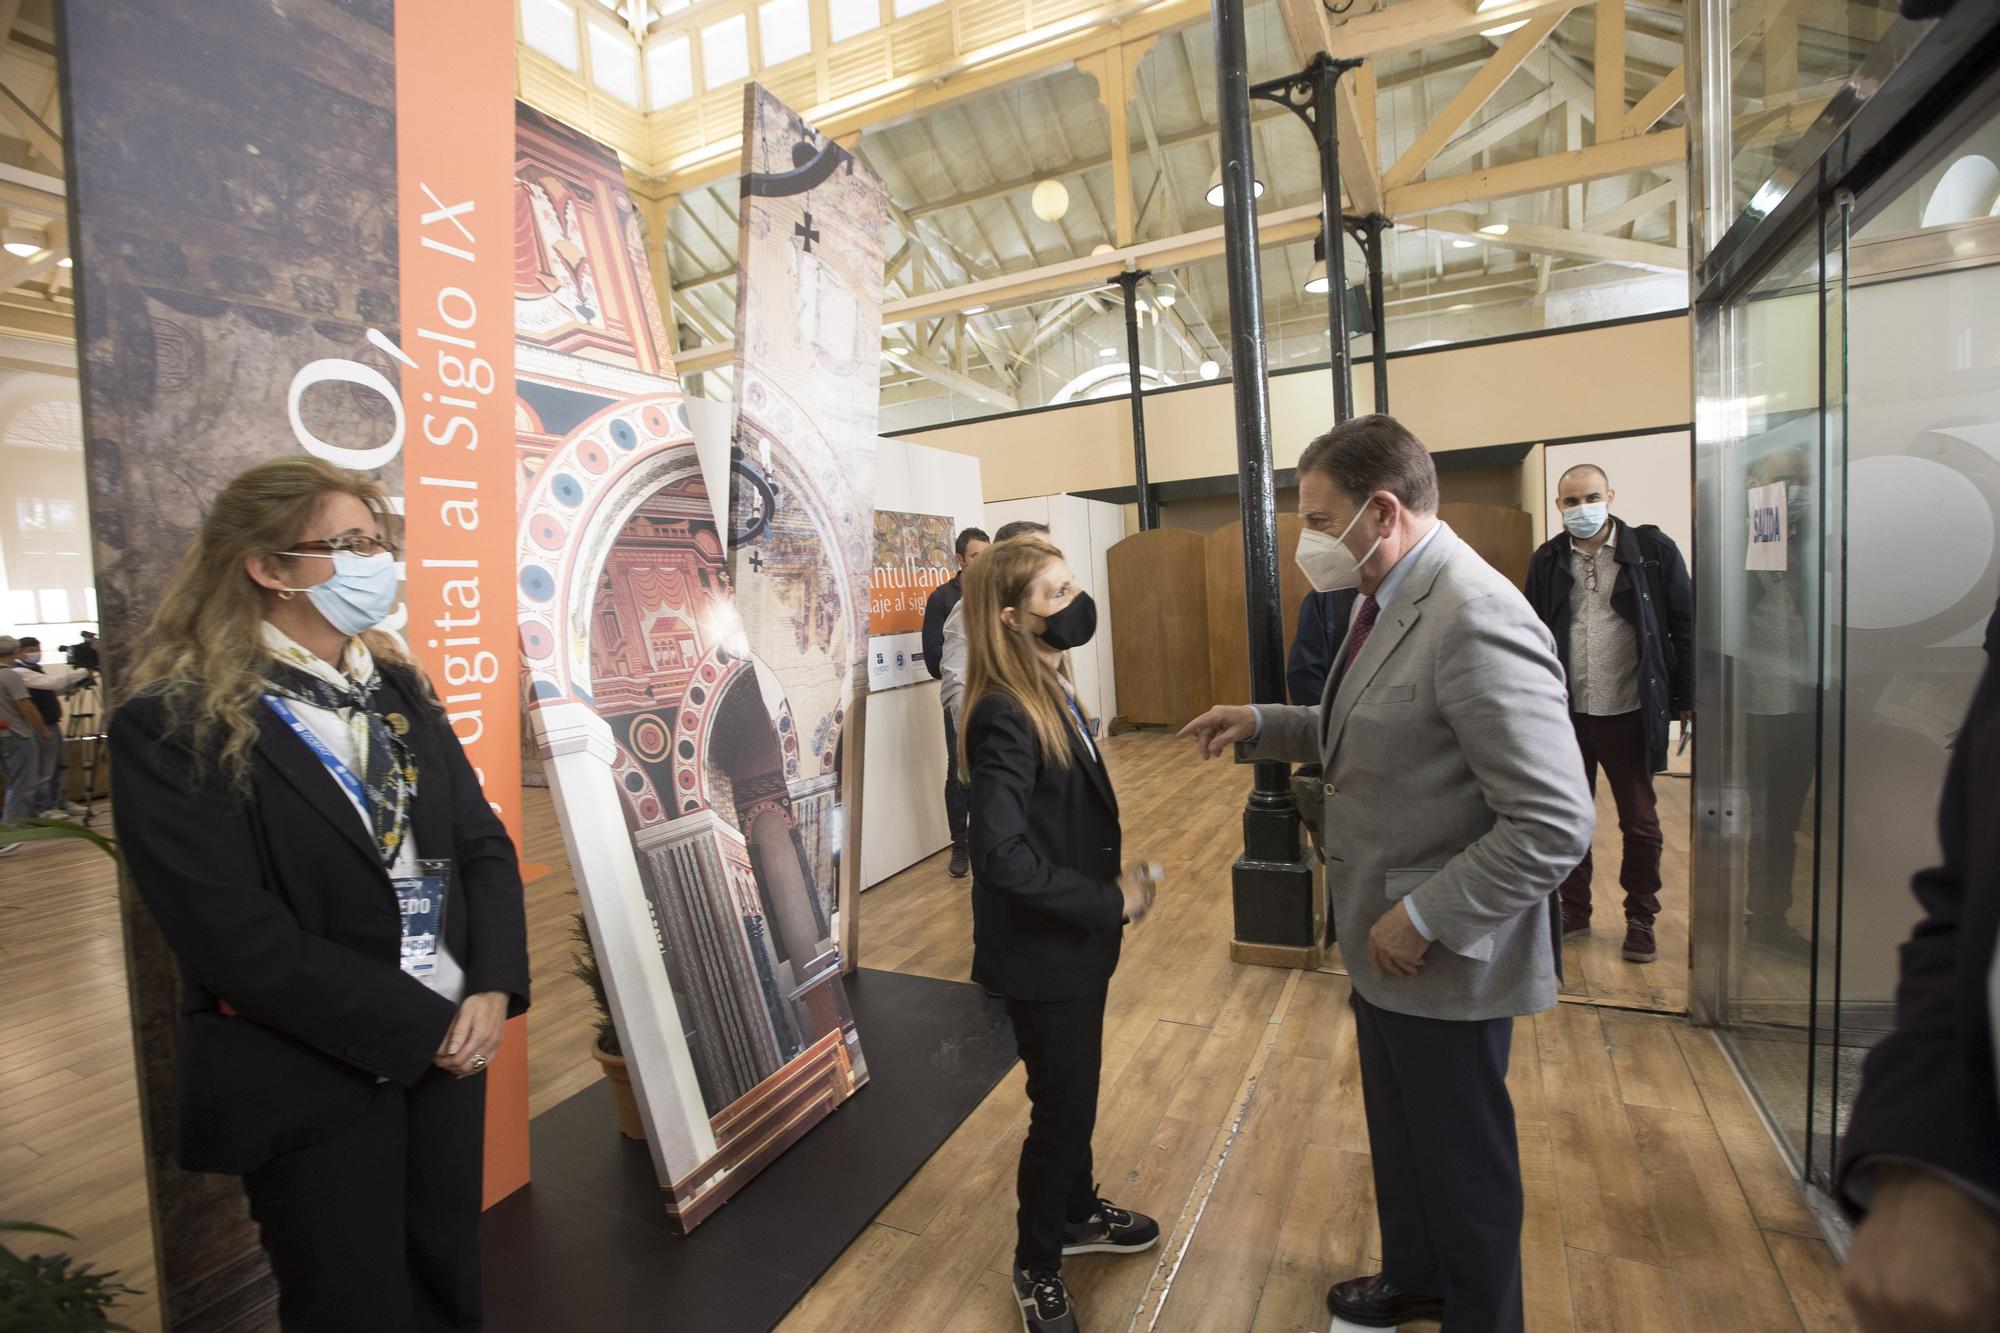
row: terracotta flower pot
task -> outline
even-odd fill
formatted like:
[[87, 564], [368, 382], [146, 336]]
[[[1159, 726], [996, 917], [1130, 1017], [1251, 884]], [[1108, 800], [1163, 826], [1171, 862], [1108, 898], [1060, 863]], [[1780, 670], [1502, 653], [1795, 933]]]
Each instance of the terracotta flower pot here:
[[643, 1141], [646, 1137], [645, 1128], [637, 1106], [626, 1061], [623, 1057], [609, 1054], [593, 1042], [592, 1054], [601, 1066], [611, 1086], [618, 1125], [621, 1133], [628, 1138]]

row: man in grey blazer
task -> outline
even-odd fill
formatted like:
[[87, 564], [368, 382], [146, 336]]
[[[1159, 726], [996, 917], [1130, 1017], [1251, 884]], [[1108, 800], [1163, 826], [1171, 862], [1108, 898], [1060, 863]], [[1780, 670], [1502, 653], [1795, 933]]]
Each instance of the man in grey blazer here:
[[1334, 1285], [1328, 1307], [1348, 1322], [1376, 1328], [1436, 1317], [1455, 1333], [1506, 1333], [1523, 1329], [1520, 1252], [1523, 1201], [1513, 1109], [1505, 1082], [1514, 1018], [1555, 1004], [1560, 928], [1552, 894], [1589, 846], [1595, 823], [1553, 639], [1520, 593], [1437, 518], [1437, 472], [1426, 448], [1392, 417], [1352, 419], [1313, 442], [1300, 459], [1301, 565], [1319, 590], [1356, 585], [1362, 593], [1319, 706], [1215, 707], [1186, 728], [1209, 758], [1236, 744], [1241, 759], [1323, 763], [1328, 890], [1352, 992], [1383, 1247], [1383, 1272]]

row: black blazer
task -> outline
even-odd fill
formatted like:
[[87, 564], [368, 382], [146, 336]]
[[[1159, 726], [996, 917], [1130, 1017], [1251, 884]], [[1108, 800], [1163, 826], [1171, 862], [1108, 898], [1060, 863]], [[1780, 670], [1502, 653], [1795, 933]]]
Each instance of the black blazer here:
[[[1652, 771], [1667, 770], [1669, 726], [1674, 716], [1692, 710], [1694, 685], [1693, 654], [1693, 590], [1687, 567], [1674, 541], [1654, 525], [1629, 526], [1614, 516], [1618, 539], [1613, 551], [1618, 569], [1610, 606], [1634, 627], [1639, 649], [1638, 684], [1642, 729]], [[1543, 544], [1532, 556], [1524, 594], [1552, 635], [1567, 679], [1569, 668], [1573, 540], [1565, 530]]]
[[[166, 713], [158, 695], [144, 692], [117, 709], [109, 729], [116, 834], [131, 877], [182, 966], [177, 1057], [177, 1158], [185, 1169], [242, 1175], [288, 1150], [330, 1138], [361, 1116], [379, 1076], [412, 1086], [425, 1074], [455, 1015], [455, 1005], [400, 970], [400, 909], [388, 876], [346, 794], [306, 744], [264, 707], [249, 794], [240, 797], [214, 769], [203, 770], [186, 744], [166, 738]], [[522, 883], [513, 843], [488, 805], [461, 746], [437, 704], [424, 702], [413, 677], [384, 665], [387, 706], [411, 719], [407, 737], [420, 778], [411, 824], [419, 856], [455, 862], [445, 921], [445, 942], [465, 970], [466, 994], [507, 991], [510, 1015], [526, 1010], [529, 990]]]
[[[1858, 1200], [1850, 1190], [1853, 1173], [1872, 1159], [1897, 1158], [1928, 1165], [1994, 1196], [2000, 1195], [2000, 1094], [1996, 1094], [1992, 1018], [1986, 990], [2000, 932], [2000, 663], [1990, 658], [1953, 750], [1938, 817], [1944, 863], [1915, 875], [1912, 888], [1926, 914], [1902, 946], [1894, 1029], [1869, 1052], [1837, 1165], [1840, 1195], [1851, 1208]], [[1989, 655], [1998, 647], [1999, 609], [1987, 633]]]
[[959, 603], [963, 594], [961, 573], [933, 590], [926, 601], [921, 636], [921, 643], [926, 669], [933, 679], [942, 679], [942, 655], [945, 623], [951, 612]]
[[1076, 998], [1106, 984], [1117, 964], [1123, 928], [1123, 898], [1117, 886], [1122, 842], [1115, 796], [1106, 768], [1071, 731], [1072, 761], [1068, 769], [1043, 763], [1028, 713], [1009, 695], [986, 695], [968, 717], [967, 747], [970, 766], [969, 837], [973, 876], [974, 982], [1013, 999], [1056, 1000]]

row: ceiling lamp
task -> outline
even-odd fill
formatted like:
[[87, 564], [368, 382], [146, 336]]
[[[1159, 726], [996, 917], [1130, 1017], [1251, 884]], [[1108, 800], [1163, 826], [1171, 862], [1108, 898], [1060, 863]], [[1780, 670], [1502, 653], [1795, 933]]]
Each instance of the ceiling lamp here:
[[1460, 237], [1451, 242], [1453, 248], [1458, 249], [1467, 249], [1474, 248], [1476, 242], [1470, 239]]
[[1497, 222], [1479, 228], [1480, 234], [1497, 237], [1504, 236], [1509, 232], [1509, 225], [1504, 222]]
[[911, 355], [911, 347], [900, 343], [896, 343], [888, 346], [885, 350], [890, 356], [903, 357]]
[[40, 232], [25, 228], [9, 227], [0, 232], [0, 248], [4, 248], [7, 253], [16, 257], [23, 258], [38, 254], [47, 248], [46, 241]]
[[1098, 355], [1100, 359], [1109, 359], [1116, 356], [1118, 352], [1116, 348], [1107, 346], [1100, 349]]
[[969, 317], [987, 312], [991, 307], [986, 303], [977, 303], [963, 308], [961, 314]]
[[72, 257], [68, 256], [64, 256], [57, 261], [58, 267], [67, 269], [74, 267], [74, 261]]
[[1202, 379], [1212, 381], [1218, 377], [1220, 368], [1217, 362], [1211, 359], [1204, 359], [1199, 366], [1199, 373]]
[[1056, 222], [1066, 215], [1069, 204], [1069, 191], [1059, 180], [1047, 179], [1035, 185], [1031, 198], [1031, 206], [1037, 217], [1046, 222]]
[[1093, 246], [1090, 252], [1092, 257], [1100, 257], [1116, 253], [1116, 248], [1108, 242], [1101, 242]]
[[1171, 289], [1161, 289], [1154, 294], [1157, 305], [1163, 309], [1170, 308], [1176, 304], [1177, 296]]
[[1311, 294], [1323, 294], [1327, 292], [1329, 284], [1325, 261], [1316, 259], [1309, 270], [1302, 289]]
[[[1221, 207], [1224, 201], [1223, 183], [1221, 166], [1217, 164], [1205, 193], [1206, 201], [1212, 206]], [[1253, 175], [1252, 188], [1253, 200], [1261, 198], [1265, 190], [1264, 183]]]

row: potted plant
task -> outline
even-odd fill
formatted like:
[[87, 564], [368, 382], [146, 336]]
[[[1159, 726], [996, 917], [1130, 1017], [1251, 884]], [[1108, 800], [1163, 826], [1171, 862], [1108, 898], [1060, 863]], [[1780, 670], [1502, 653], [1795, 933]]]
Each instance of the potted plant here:
[[[86, 1330], [131, 1330], [110, 1320], [108, 1312], [120, 1297], [141, 1294], [115, 1281], [116, 1272], [97, 1273], [87, 1264], [77, 1264], [67, 1255], [16, 1255], [11, 1248], [0, 1244], [0, 1329], [35, 1330], [39, 1333], [81, 1333]], [[68, 1233], [31, 1223], [0, 1221], [0, 1232], [23, 1232], [74, 1240]]]
[[608, 1001], [604, 982], [584, 915], [579, 912], [573, 915], [571, 937], [579, 947], [573, 958], [571, 974], [586, 985], [590, 992], [598, 1015], [592, 1052], [611, 1086], [619, 1129], [629, 1139], [644, 1140], [646, 1135]]

